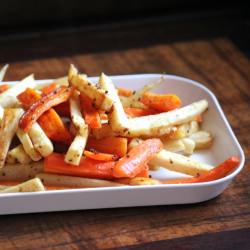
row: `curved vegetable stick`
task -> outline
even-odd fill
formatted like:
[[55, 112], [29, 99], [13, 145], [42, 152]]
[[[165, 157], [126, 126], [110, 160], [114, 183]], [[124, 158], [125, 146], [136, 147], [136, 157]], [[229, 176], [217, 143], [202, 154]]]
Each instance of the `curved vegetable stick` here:
[[126, 156], [125, 156], [118, 161], [114, 167], [114, 176], [119, 178], [123, 177], [127, 177], [132, 178], [136, 176], [142, 171], [145, 166], [145, 164], [155, 156], [163, 147], [163, 146], [162, 142], [158, 139], [149, 139], [144, 141], [140, 144], [131, 149]]
[[112, 161], [110, 162], [102, 162], [87, 158], [82, 156], [79, 166], [73, 166], [69, 164], [67, 164], [64, 160], [64, 155], [55, 153], [54, 153], [44, 159], [44, 172], [51, 173], [62, 174], [66, 175], [84, 177], [91, 178], [110, 179], [114, 178], [112, 170], [115, 164], [116, 163]]
[[60, 87], [56, 90], [55, 91], [44, 96], [33, 104], [24, 114], [21, 118], [19, 124], [20, 128], [22, 128], [26, 133], [30, 128], [37, 120], [41, 115], [52, 107], [57, 105], [68, 100], [71, 94], [72, 90], [73, 89], [69, 88], [63, 86], [61, 87]]
[[200, 176], [189, 178], [180, 179], [169, 181], [162, 182], [165, 184], [177, 184], [192, 183], [207, 182], [219, 179], [224, 177], [227, 175], [237, 167], [238, 167], [239, 163], [240, 162], [238, 157], [231, 157], [216, 167], [205, 174], [201, 174]]
[[[44, 113], [38, 120], [39, 125], [40, 125], [46, 134], [51, 140], [68, 144], [72, 141], [72, 136], [60, 117], [56, 112], [54, 109], [50, 109]], [[28, 88], [25, 91], [18, 95], [18, 99], [26, 109], [27, 109], [37, 101], [41, 98], [40, 94], [35, 91], [35, 90]]]
[[171, 94], [158, 94], [152, 93], [146, 92], [148, 93], [144, 93], [141, 99], [139, 100], [147, 106], [153, 109], [160, 110], [158, 111], [164, 112], [168, 111], [173, 110], [180, 107], [181, 105], [181, 100], [177, 95]]
[[105, 153], [93, 152], [86, 150], [85, 149], [84, 154], [85, 156], [92, 159], [99, 161], [103, 161], [105, 162], [117, 160], [119, 158], [116, 155], [110, 154]]

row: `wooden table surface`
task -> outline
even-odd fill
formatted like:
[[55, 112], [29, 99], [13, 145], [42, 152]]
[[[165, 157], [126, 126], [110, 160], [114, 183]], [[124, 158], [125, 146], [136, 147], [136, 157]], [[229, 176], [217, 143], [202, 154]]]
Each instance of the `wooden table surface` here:
[[6, 80], [18, 80], [31, 73], [35, 73], [36, 79], [53, 78], [65, 75], [70, 63], [74, 63], [81, 71], [94, 76], [102, 71], [111, 74], [160, 73], [164, 72], [191, 78], [200, 82], [208, 87], [216, 94], [231, 125], [243, 148], [246, 155], [246, 162], [245, 167], [225, 192], [215, 199], [198, 204], [190, 205], [144, 207], [61, 212], [18, 215], [0, 216], [0, 249], [54, 249], [58, 250], [69, 249], [104, 249], [111, 248], [134, 249], [244, 249], [250, 249], [250, 165], [249, 161], [250, 151], [250, 62], [227, 37], [220, 37], [208, 39], [157, 44], [153, 44], [140, 48], [132, 48], [112, 50], [101, 52], [79, 53], [57, 57], [52, 54], [46, 58], [35, 59], [35, 54], [33, 60], [15, 59], [12, 52], [12, 63]]

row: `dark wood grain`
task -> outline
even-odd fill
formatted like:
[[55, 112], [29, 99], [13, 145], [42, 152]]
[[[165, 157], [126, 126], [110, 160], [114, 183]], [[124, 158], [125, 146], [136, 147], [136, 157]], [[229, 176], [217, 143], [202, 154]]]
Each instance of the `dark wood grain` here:
[[[231, 231], [227, 231], [216, 233], [207, 233], [190, 237], [183, 237], [166, 241], [159, 241], [146, 243], [144, 244], [128, 246], [119, 248], [121, 250], [128, 250], [147, 249], [145, 250], [155, 249], [159, 250], [172, 249], [189, 250], [202, 249], [225, 250], [232, 249], [249, 250], [249, 229], [240, 229], [242, 230]], [[117, 249], [116, 247], [111, 249]]]
[[[64, 76], [70, 63], [76, 64], [82, 72], [86, 72], [90, 75], [98, 75], [102, 70], [108, 74], [159, 73], [164, 72], [188, 77], [201, 82], [211, 89], [217, 96], [246, 154], [246, 164], [244, 169], [225, 192], [217, 198], [210, 201], [194, 205], [165, 206], [78, 211], [38, 214], [0, 216], [1, 225], [0, 230], [0, 249], [16, 249], [20, 250], [29, 249], [98, 249], [124, 247], [137, 245], [133, 248], [153, 249], [194, 249], [196, 245], [203, 249], [237, 249], [237, 244], [233, 244], [233, 238], [243, 248], [250, 244], [250, 222], [250, 167], [249, 163], [250, 149], [250, 137], [249, 133], [250, 123], [250, 62], [235, 46], [231, 41], [225, 38], [214, 38], [216, 39], [198, 40], [165, 44], [157, 44], [142, 48], [136, 48], [90, 53], [79, 53], [58, 58], [52, 56], [38, 60], [18, 61], [12, 64], [6, 80], [17, 80], [33, 72], [38, 79]], [[209, 242], [209, 244], [195, 243], [199, 241]], [[220, 248], [216, 248], [217, 244], [221, 244]]]

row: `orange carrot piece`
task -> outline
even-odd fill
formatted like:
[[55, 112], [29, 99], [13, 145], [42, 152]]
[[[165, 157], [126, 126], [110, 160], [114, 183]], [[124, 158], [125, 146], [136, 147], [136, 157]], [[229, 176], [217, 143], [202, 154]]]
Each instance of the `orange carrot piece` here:
[[71, 143], [73, 138], [67, 127], [65, 125], [60, 117], [56, 112], [54, 109], [50, 109], [44, 113], [38, 120], [39, 125], [40, 125], [48, 137], [52, 140], [58, 142], [62, 142], [66, 144], [70, 144]]
[[81, 107], [84, 117], [85, 121], [89, 126], [91, 128], [96, 129], [101, 128], [101, 120], [98, 112], [96, 108], [94, 106], [93, 108], [93, 103], [91, 99], [87, 96], [85, 94], [81, 93], [80, 95], [80, 99]]
[[158, 110], [162, 112], [166, 112], [180, 107], [181, 106], [181, 102], [180, 98], [176, 95], [172, 94], [158, 94], [152, 93], [146, 92], [148, 93], [144, 93], [140, 101], [144, 104], [150, 108]]
[[136, 177], [140, 177], [149, 178], [149, 169], [148, 164], [145, 164], [142, 170]]
[[114, 167], [114, 176], [118, 178], [127, 177], [132, 178], [138, 175], [143, 169], [146, 163], [154, 157], [156, 153], [158, 153], [163, 147], [163, 145], [160, 139], [148, 139], [143, 142], [130, 150], [127, 155], [122, 158], [118, 161]]
[[3, 85], [0, 85], [0, 93], [2, 93], [8, 89], [9, 89], [9, 85], [5, 84], [1, 84]]
[[213, 181], [224, 177], [227, 175], [237, 167], [238, 167], [239, 163], [239, 158], [237, 157], [231, 157], [213, 169], [209, 171], [209, 172], [196, 177], [180, 179], [162, 182], [165, 184], [175, 184], [192, 183], [196, 183]]
[[70, 117], [70, 106], [68, 101], [61, 103], [58, 105], [54, 107], [54, 108], [59, 115], [62, 116], [66, 117]]
[[41, 99], [41, 95], [33, 89], [29, 88], [27, 88], [27, 89], [18, 95], [17, 98], [22, 104], [22, 107], [23, 105], [24, 109], [28, 109], [31, 106], [37, 101], [40, 99]]
[[37, 121], [39, 117], [52, 107], [57, 105], [68, 100], [71, 94], [72, 90], [73, 89], [69, 88], [63, 86], [50, 93], [44, 96], [40, 99], [35, 102], [23, 115], [20, 120], [19, 124], [20, 128], [27, 132], [33, 124]]
[[112, 169], [114, 168], [115, 162], [114, 161], [106, 162], [102, 162], [91, 159], [82, 156], [79, 166], [75, 166], [68, 164], [64, 161], [64, 155], [56, 153], [53, 153], [44, 159], [44, 172], [62, 174], [73, 176], [86, 177], [93, 178], [106, 179], [110, 179], [114, 178]]
[[[148, 164], [146, 164], [143, 166], [143, 170], [135, 177], [138, 177], [149, 178], [149, 169]], [[114, 181], [122, 184], [127, 184], [128, 186], [131, 180], [131, 178], [117, 178], [119, 179], [114, 179]]]
[[134, 108], [126, 107], [128, 108], [124, 108], [125, 113], [129, 116], [132, 117], [137, 117], [151, 115], [159, 113], [160, 112], [153, 109], [148, 109]]
[[57, 85], [56, 83], [51, 83], [51, 84], [44, 86], [41, 90], [43, 95], [49, 94], [50, 93], [54, 91], [55, 89], [56, 91]]
[[105, 161], [103, 162], [113, 161], [118, 159], [118, 156], [111, 154], [96, 152], [97, 151], [92, 152], [92, 151], [85, 150], [84, 153], [85, 156], [92, 159], [99, 161]]
[[121, 96], [128, 97], [133, 95], [134, 91], [129, 89], [124, 88], [120, 87], [122, 88], [118, 88], [118, 95]]
[[122, 157], [126, 155], [127, 151], [127, 138], [115, 137], [110, 137], [101, 139], [97, 139], [90, 137], [89, 136], [86, 147], [89, 150], [97, 150], [95, 151], [111, 154], [119, 156], [117, 157]]
[[[72, 136], [67, 128], [59, 116], [54, 109], [51, 108], [42, 115], [39, 117], [38, 122], [46, 134], [51, 140], [68, 144], [72, 141]], [[21, 102], [25, 109], [27, 109], [40, 99], [41, 99], [41, 96], [35, 90], [28, 88], [25, 91], [18, 95], [17, 99]]]

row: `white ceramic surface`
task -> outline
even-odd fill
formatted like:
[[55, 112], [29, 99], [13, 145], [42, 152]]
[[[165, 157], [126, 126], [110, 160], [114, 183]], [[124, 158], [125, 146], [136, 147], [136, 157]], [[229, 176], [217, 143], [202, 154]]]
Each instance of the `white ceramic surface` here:
[[[192, 158], [215, 165], [223, 161], [231, 156], [238, 156], [240, 159], [240, 166], [233, 172], [224, 178], [211, 182], [206, 183], [186, 184], [178, 185], [178, 184], [150, 186], [124, 187], [91, 188], [85, 189], [63, 190], [45, 192], [2, 194], [0, 196], [0, 214], [5, 214], [24, 213], [54, 211], [85, 209], [124, 207], [139, 206], [180, 204], [195, 203], [205, 201], [213, 198], [222, 193], [244, 166], [244, 154], [216, 98], [213, 93], [201, 84], [185, 78], [169, 75], [164, 75], [165, 83], [158, 87], [155, 91], [159, 93], [174, 93], [180, 96], [183, 101], [183, 105], [203, 99], [207, 99], [209, 103], [209, 109], [204, 116], [203, 128], [213, 134], [215, 138], [213, 146], [208, 150], [204, 150], [194, 154]], [[142, 74], [140, 75], [133, 75], [113, 76], [112, 79], [117, 86], [121, 86], [133, 89], [137, 89], [146, 84], [154, 82], [159, 79], [162, 75], [156, 74]], [[161, 168], [160, 170], [151, 172], [152, 176], [161, 179], [166, 179], [177, 178], [184, 175]], [[43, 83], [48, 82], [48, 80], [39, 80], [38, 83]], [[92, 78], [94, 82], [98, 78]]]

